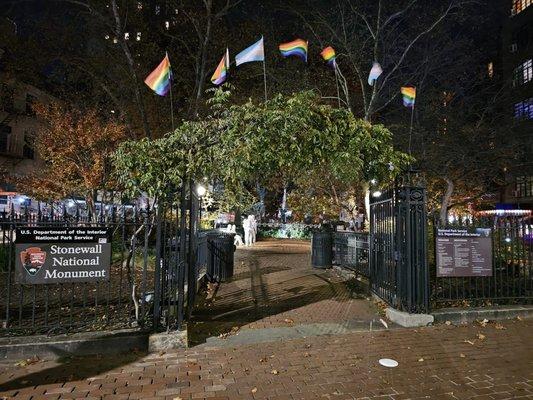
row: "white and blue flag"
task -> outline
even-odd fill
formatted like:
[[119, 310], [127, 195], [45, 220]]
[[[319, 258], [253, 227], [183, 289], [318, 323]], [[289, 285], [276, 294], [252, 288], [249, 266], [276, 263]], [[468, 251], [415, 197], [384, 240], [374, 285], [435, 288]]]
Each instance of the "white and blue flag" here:
[[236, 67], [243, 63], [252, 62], [264, 61], [264, 53], [263, 36], [259, 41], [250, 46], [236, 55], [235, 59], [236, 61]]
[[368, 85], [372, 86], [382, 73], [383, 71], [379, 63], [378, 62], [374, 62], [369, 74], [368, 81]]

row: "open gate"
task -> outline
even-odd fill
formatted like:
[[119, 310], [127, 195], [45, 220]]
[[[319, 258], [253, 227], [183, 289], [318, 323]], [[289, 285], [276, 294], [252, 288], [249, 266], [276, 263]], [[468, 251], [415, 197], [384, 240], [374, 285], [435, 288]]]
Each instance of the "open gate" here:
[[429, 312], [429, 281], [427, 261], [427, 227], [426, 194], [424, 188], [403, 185], [399, 186], [395, 185], [370, 200], [370, 274], [371, 288], [374, 293], [395, 308], [410, 312]]

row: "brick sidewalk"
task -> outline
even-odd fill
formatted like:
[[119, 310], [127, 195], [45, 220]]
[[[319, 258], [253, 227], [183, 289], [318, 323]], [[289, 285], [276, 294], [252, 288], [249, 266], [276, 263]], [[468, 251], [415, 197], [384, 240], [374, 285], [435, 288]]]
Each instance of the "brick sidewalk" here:
[[365, 323], [367, 328], [370, 321], [379, 324], [380, 315], [375, 305], [366, 299], [370, 295], [366, 286], [357, 280], [348, 281], [336, 275], [333, 271], [312, 268], [310, 262], [310, 242], [293, 240], [269, 240], [259, 242], [249, 248], [241, 247], [236, 251], [234, 277], [228, 282], [222, 284], [216, 294], [214, 301], [200, 304], [195, 311], [193, 320], [190, 326], [190, 336], [195, 344], [203, 342], [206, 337], [219, 335], [237, 328], [241, 330], [270, 328], [329, 323], [356, 325]]
[[[474, 325], [455, 327], [443, 326], [411, 330], [403, 329], [332, 336], [324, 336], [219, 349], [192, 349], [163, 354], [147, 355], [130, 355], [125, 358], [91, 358], [67, 360], [63, 362], [40, 362], [24, 367], [8, 367], [1, 370], [0, 386], [6, 391], [0, 395], [15, 399], [213, 399], [259, 399], [282, 400], [313, 399], [412, 399], [419, 398], [442, 399], [533, 399], [533, 321], [510, 321], [501, 325], [489, 324], [485, 327]], [[388, 369], [379, 365], [378, 359], [388, 356], [400, 362], [398, 368]]]

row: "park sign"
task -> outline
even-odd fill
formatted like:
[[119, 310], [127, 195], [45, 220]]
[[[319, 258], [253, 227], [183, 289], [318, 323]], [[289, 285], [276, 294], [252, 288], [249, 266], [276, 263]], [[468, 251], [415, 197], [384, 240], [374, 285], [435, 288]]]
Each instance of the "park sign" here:
[[111, 259], [111, 249], [110, 230], [106, 228], [94, 227], [27, 227], [17, 229], [15, 243], [15, 263], [17, 282], [23, 284], [42, 284], [80, 282], [103, 281], [109, 280], [109, 274]]
[[492, 265], [492, 243], [491, 230], [483, 228], [472, 228], [468, 229], [438, 229], [436, 237], [436, 253], [437, 277], [469, 277], [492, 276], [493, 272]]

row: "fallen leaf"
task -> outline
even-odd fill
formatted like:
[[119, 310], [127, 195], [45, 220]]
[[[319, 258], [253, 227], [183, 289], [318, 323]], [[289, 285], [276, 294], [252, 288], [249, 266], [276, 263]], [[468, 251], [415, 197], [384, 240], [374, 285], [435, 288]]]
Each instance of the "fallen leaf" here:
[[388, 329], [388, 324], [382, 319], [380, 319], [380, 321], [385, 328]]
[[467, 356], [465, 354], [461, 353], [460, 356], [461, 358], [465, 358]]
[[500, 330], [504, 330], [506, 329], [502, 324], [498, 323], [495, 324], [495, 329]]
[[251, 391], [252, 393], [256, 393], [258, 389], [256, 388], [258, 387], [254, 387]]
[[445, 324], [449, 326], [450, 324], [451, 326], [451, 321], [445, 321]]
[[284, 322], [290, 324], [294, 323], [294, 320], [290, 319], [291, 318], [288, 318], [284, 319]]
[[306, 354], [305, 352], [303, 356], [306, 357], [306, 358], [311, 356], [310, 353], [306, 352]]
[[262, 358], [258, 361], [262, 363], [268, 361], [264, 358]]
[[279, 373], [279, 371], [275, 369], [274, 368], [271, 372], [271, 374], [278, 375]]
[[517, 321], [522, 321], [522, 317], [518, 316], [516, 318]]
[[474, 341], [468, 340], [464, 340], [464, 342], [470, 344], [470, 345], [474, 345]]
[[480, 333], [479, 332], [477, 336], [479, 340], [483, 340], [487, 337], [486, 336]]
[[418, 362], [423, 362], [424, 360], [424, 358], [420, 358], [419, 357]]
[[183, 400], [182, 397], [176, 397], [174, 398], [172, 399], [174, 400]]
[[478, 321], [478, 323], [481, 327], [485, 327], [489, 321], [488, 319], [484, 319], [480, 321]]

